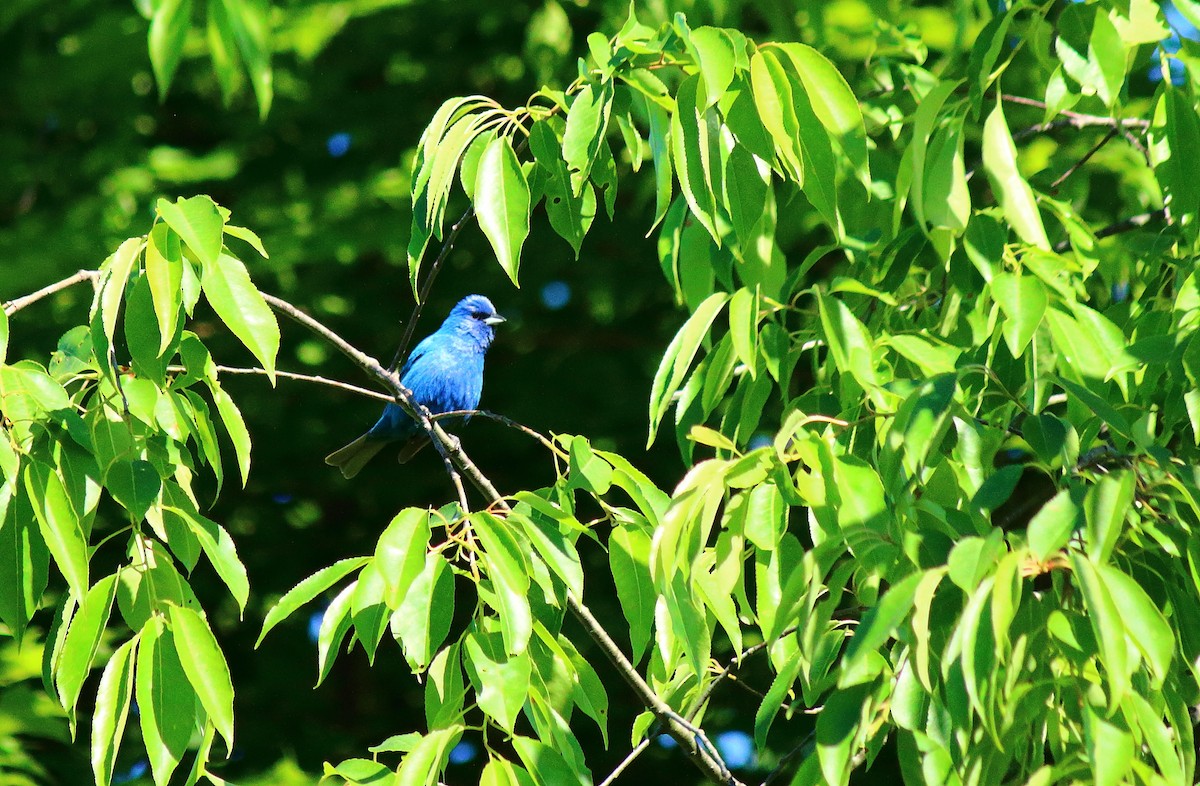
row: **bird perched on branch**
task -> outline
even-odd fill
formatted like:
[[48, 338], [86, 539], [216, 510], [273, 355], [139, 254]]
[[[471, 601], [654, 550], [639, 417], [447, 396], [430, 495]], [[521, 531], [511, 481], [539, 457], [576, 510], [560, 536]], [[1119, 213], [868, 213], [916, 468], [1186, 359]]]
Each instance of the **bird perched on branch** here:
[[[438, 330], [421, 341], [410, 354], [400, 374], [402, 384], [412, 391], [415, 402], [435, 414], [453, 411], [476, 409], [481, 396], [485, 355], [495, 336], [495, 325], [506, 321], [485, 296], [469, 295], [457, 303]], [[368, 461], [389, 444], [400, 442], [399, 462], [405, 463], [428, 441], [424, 429], [396, 404], [389, 403], [376, 423], [362, 436], [326, 457], [325, 463], [338, 467], [346, 478], [354, 478]]]

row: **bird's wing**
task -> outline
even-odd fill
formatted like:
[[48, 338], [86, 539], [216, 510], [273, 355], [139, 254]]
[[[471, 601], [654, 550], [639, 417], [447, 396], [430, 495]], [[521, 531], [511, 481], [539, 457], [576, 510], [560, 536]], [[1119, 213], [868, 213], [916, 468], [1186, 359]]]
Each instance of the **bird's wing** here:
[[418, 343], [406, 359], [400, 373], [402, 382], [405, 376], [419, 359], [433, 349], [435, 344], [432, 340], [437, 333], [428, 336]]

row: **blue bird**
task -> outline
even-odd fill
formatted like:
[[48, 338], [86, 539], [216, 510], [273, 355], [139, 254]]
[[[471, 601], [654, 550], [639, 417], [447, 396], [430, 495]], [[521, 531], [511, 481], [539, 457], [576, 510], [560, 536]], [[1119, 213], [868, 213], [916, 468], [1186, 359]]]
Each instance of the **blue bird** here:
[[[477, 409], [482, 392], [484, 357], [495, 336], [495, 325], [506, 321], [487, 298], [480, 295], [469, 295], [457, 303], [438, 330], [421, 341], [410, 354], [401, 372], [401, 381], [413, 394], [415, 401], [436, 414], [452, 411]], [[356, 476], [364, 465], [388, 444], [400, 442], [399, 462], [404, 463], [426, 444], [427, 438], [421, 426], [394, 403], [389, 403], [379, 420], [362, 436], [326, 457], [325, 463], [338, 467], [347, 479]]]

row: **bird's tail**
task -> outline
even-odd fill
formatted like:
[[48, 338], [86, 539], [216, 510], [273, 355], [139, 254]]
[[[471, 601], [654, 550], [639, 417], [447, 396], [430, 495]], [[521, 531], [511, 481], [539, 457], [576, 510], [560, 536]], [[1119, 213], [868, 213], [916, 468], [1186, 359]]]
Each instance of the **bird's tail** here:
[[358, 474], [368, 461], [376, 455], [388, 442], [376, 439], [368, 439], [368, 435], [364, 434], [346, 446], [328, 455], [325, 459], [326, 464], [338, 467], [346, 479], [352, 478]]

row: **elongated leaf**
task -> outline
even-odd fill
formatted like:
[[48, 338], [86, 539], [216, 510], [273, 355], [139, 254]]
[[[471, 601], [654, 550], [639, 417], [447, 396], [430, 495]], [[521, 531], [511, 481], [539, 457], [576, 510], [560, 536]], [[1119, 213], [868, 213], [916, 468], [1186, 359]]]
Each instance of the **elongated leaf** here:
[[1130, 664], [1126, 641], [1126, 628], [1119, 608], [1113, 601], [1106, 575], [1100, 574], [1096, 567], [1087, 557], [1077, 553], [1071, 556], [1075, 580], [1081, 591], [1087, 608], [1087, 616], [1099, 645], [1099, 657], [1104, 666], [1107, 679], [1107, 696], [1110, 707], [1117, 707], [1131, 688], [1131, 675], [1136, 664]]
[[594, 191], [588, 183], [577, 197], [572, 187], [566, 163], [562, 157], [562, 150], [552, 128], [545, 122], [534, 123], [530, 136], [530, 147], [538, 166], [544, 173], [545, 206], [552, 228], [570, 244], [578, 259], [582, 242], [592, 223], [596, 210], [596, 201]]
[[464, 652], [469, 674], [477, 692], [479, 708], [503, 728], [510, 731], [514, 728], [518, 714], [529, 697], [530, 677], [533, 665], [527, 652], [519, 655], [506, 655], [497, 638], [471, 634], [465, 638]]
[[500, 264], [515, 285], [517, 280], [521, 248], [529, 231], [530, 213], [530, 192], [527, 180], [508, 137], [503, 136], [492, 139], [482, 154], [475, 183], [474, 201], [480, 227], [490, 242]]
[[865, 182], [870, 180], [865, 127], [858, 101], [846, 80], [832, 63], [814, 48], [801, 43], [784, 43], [776, 46], [785, 53], [799, 76], [817, 117], [853, 168], [857, 176]]
[[699, 67], [705, 89], [701, 108], [705, 109], [717, 103], [733, 80], [735, 68], [735, 54], [733, 42], [727, 32], [721, 29], [707, 26], [691, 30], [686, 42], [690, 53]]
[[644, 533], [629, 527], [619, 527], [613, 530], [609, 543], [610, 566], [623, 614], [628, 622], [634, 662], [639, 662], [649, 642], [654, 615], [655, 593], [649, 569], [650, 538]]
[[403, 599], [390, 619], [392, 635], [400, 641], [407, 661], [413, 670], [419, 672], [427, 667], [449, 632], [454, 613], [455, 599], [453, 571], [441, 553], [434, 551], [426, 554], [423, 568], [412, 581]]
[[234, 693], [227, 664], [219, 646], [209, 627], [207, 620], [196, 611], [190, 608], [172, 605], [169, 609], [170, 624], [183, 669], [209, 717], [225, 741], [228, 751], [233, 749], [233, 703]]
[[250, 467], [251, 438], [240, 411], [230, 396], [218, 384], [212, 384], [210, 388], [216, 408], [227, 433], [233, 445], [244, 488], [247, 481]]
[[413, 581], [425, 566], [427, 549], [431, 535], [429, 511], [413, 508], [402, 511], [396, 515], [378, 539], [375, 556], [387, 588], [387, 605], [393, 610], [397, 609], [404, 600]]
[[166, 784], [186, 752], [196, 724], [196, 695], [183, 668], [172, 631], [165, 626], [160, 617], [152, 617], [143, 630], [137, 661], [136, 695], [143, 740], [156, 784]]
[[150, 234], [145, 253], [145, 267], [158, 326], [160, 339], [158, 354], [162, 355], [170, 345], [174, 336], [177, 317], [182, 304], [182, 291], [183, 259], [179, 236], [165, 223], [156, 223]]
[[322, 683], [328, 674], [352, 623], [351, 608], [357, 584], [357, 580], [347, 585], [333, 600], [324, 611], [317, 638], [318, 652], [318, 686]]
[[568, 111], [566, 127], [563, 139], [563, 156], [569, 169], [572, 191], [577, 197], [582, 193], [584, 184], [589, 176], [607, 129], [613, 95], [612, 82], [605, 82], [600, 85], [587, 84], [575, 98]]
[[999, 101], [984, 123], [983, 148], [983, 163], [1005, 215], [1020, 238], [1027, 243], [1049, 251], [1050, 246], [1033, 191], [1018, 169], [1016, 149]]
[[24, 475], [25, 487], [43, 538], [56, 564], [76, 597], [81, 598], [87, 594], [89, 585], [88, 574], [89, 562], [87, 541], [78, 516], [71, 503], [61, 479], [52, 468], [37, 461], [31, 461], [25, 465]]
[[59, 697], [74, 730], [75, 708], [83, 682], [91, 667], [108, 621], [115, 592], [117, 574], [112, 574], [103, 578], [87, 591], [77, 611], [71, 620], [57, 665], [55, 678]]
[[652, 387], [650, 402], [650, 430], [648, 445], [652, 444], [659, 425], [694, 358], [712, 323], [725, 305], [729, 296], [721, 291], [707, 297], [697, 308], [680, 329], [668, 347], [656, 372]]
[[125, 729], [133, 686], [133, 661], [138, 641], [137, 635], [117, 648], [106, 665], [100, 681], [92, 723], [91, 760], [95, 780], [98, 786], [108, 786], [111, 782], [116, 758]]
[[221, 253], [213, 262], [205, 264], [201, 281], [204, 294], [218, 315], [226, 325], [259, 360], [273, 383], [276, 358], [280, 343], [279, 327], [275, 316], [251, 281], [244, 265], [239, 260]]
[[527, 593], [529, 588], [530, 570], [524, 550], [505, 523], [487, 512], [472, 515], [471, 521], [484, 548], [483, 562], [487, 569], [497, 603], [505, 647], [508, 653], [515, 656], [524, 652], [532, 631], [532, 618]]
[[1159, 690], [1169, 673], [1175, 647], [1174, 635], [1165, 617], [1146, 592], [1133, 578], [1113, 566], [1098, 564], [1096, 569], [1125, 625], [1126, 631], [1135, 646], [1142, 655], [1153, 678], [1152, 686], [1154, 690]]
[[717, 215], [714, 185], [714, 175], [719, 165], [719, 155], [716, 148], [716, 140], [709, 126], [709, 113], [702, 109], [702, 99], [698, 94], [699, 78], [694, 76], [685, 79], [678, 89], [676, 99], [677, 109], [671, 120], [671, 142], [673, 158], [681, 189], [693, 215], [707, 231], [717, 245], [721, 245], [721, 234], [717, 227]]
[[255, 644], [256, 648], [269, 631], [276, 625], [288, 617], [302, 606], [316, 598], [320, 594], [327, 590], [347, 575], [370, 561], [371, 557], [355, 557], [341, 560], [315, 573], [302, 581], [290, 590], [274, 604], [265, 617], [262, 630]]
[[184, 44], [187, 33], [191, 26], [192, 0], [162, 0], [156, 7], [149, 29], [149, 53], [158, 88], [159, 100], [162, 101], [165, 97], [184, 50]]
[[208, 559], [238, 604], [240, 613], [244, 611], [248, 597], [249, 587], [246, 570], [237, 553], [234, 542], [225, 528], [201, 515], [182, 510], [177, 510], [199, 543]]

